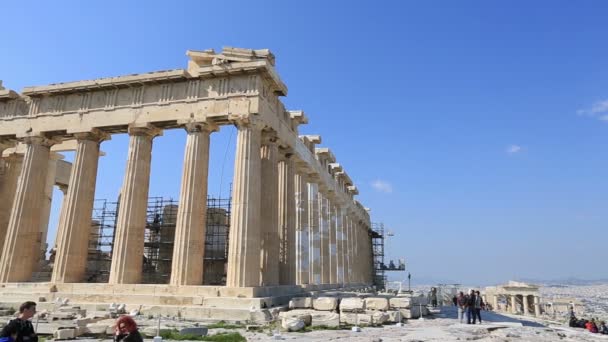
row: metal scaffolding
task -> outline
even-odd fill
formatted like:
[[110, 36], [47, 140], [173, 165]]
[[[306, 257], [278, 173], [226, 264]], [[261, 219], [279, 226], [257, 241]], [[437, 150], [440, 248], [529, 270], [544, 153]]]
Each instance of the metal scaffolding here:
[[[144, 252], [142, 256], [142, 283], [157, 284], [165, 284], [169, 282], [170, 276], [177, 216], [178, 202], [172, 198], [150, 197], [148, 201], [144, 240]], [[228, 252], [228, 242], [230, 219], [231, 200], [208, 197], [207, 202], [207, 221], [204, 260], [204, 285], [226, 285], [226, 267]], [[87, 282], [94, 282], [103, 283], [108, 281], [110, 272], [113, 244], [119, 206], [119, 202], [110, 202], [105, 199], [98, 199], [94, 204], [86, 272]]]
[[373, 262], [374, 274], [374, 285], [379, 289], [384, 289], [386, 284], [387, 278], [385, 274], [384, 255], [384, 223], [372, 223], [372, 228], [371, 232], [372, 242]]

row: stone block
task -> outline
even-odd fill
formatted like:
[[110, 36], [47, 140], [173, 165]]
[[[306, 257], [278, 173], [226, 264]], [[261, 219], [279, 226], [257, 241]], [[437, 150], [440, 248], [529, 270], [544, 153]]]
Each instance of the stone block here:
[[59, 340], [74, 339], [75, 337], [75, 329], [71, 328], [73, 329], [60, 329], [55, 331], [53, 335], [55, 340]]
[[379, 297], [368, 297], [370, 298], [365, 298], [365, 306], [366, 310], [373, 310], [384, 311], [388, 310], [389, 306], [389, 303], [387, 298]]
[[320, 326], [335, 327], [339, 327], [340, 321], [340, 315], [336, 313], [330, 312], [315, 312], [312, 316], [312, 326]]
[[412, 303], [410, 298], [408, 297], [393, 297], [395, 298], [390, 298], [389, 303], [391, 309], [406, 309], [410, 307], [411, 303]]
[[109, 326], [106, 324], [95, 323], [91, 323], [86, 326], [90, 334], [106, 334], [107, 330]]
[[394, 323], [399, 323], [403, 321], [403, 317], [400, 311], [398, 310], [387, 311], [388, 317], [389, 315], [388, 321]]
[[372, 315], [365, 313], [359, 313], [345, 312], [340, 314], [340, 322], [344, 324], [364, 326], [370, 326], [373, 324], [373, 320]]
[[372, 316], [372, 324], [378, 326], [382, 325], [389, 321], [389, 317], [388, 313], [380, 311], [367, 311], [366, 313]]
[[291, 331], [298, 331], [303, 329], [306, 325], [304, 321], [300, 319], [293, 317], [283, 317], [281, 321], [281, 325], [284, 330]]
[[307, 309], [312, 308], [313, 301], [311, 297], [295, 297], [289, 301], [289, 309]]
[[363, 299], [355, 297], [349, 297], [347, 298], [342, 298], [340, 301], [340, 312], [364, 312], [365, 308], [365, 303]]
[[75, 317], [74, 313], [70, 312], [52, 312], [54, 313], [50, 314], [50, 320], [71, 320], [75, 318]]
[[206, 336], [208, 332], [208, 328], [204, 327], [187, 327], [189, 328], [184, 328], [179, 331], [180, 336], [181, 335], [189, 335], [202, 336]]
[[74, 321], [73, 321], [77, 326], [82, 327], [86, 327], [87, 325], [87, 324], [95, 322], [92, 319], [88, 318], [83, 318], [81, 319], [74, 319]]
[[[140, 330], [141, 334], [148, 337], [152, 337], [157, 336], [157, 327], [155, 326], [150, 326], [146, 327], [142, 330]], [[162, 333], [164, 332], [168, 332], [172, 331], [172, 329], [164, 326], [161, 326], [160, 332]]]
[[315, 310], [324, 311], [332, 311], [337, 309], [338, 303], [337, 299], [333, 297], [318, 297], [320, 298], [315, 298], [313, 301], [313, 307]]
[[279, 313], [279, 317], [280, 319], [287, 318], [292, 318], [302, 320], [305, 324], [306, 326], [310, 326], [312, 321], [312, 316], [311, 314], [315, 312], [312, 310], [290, 310], [292, 311], [281, 312]]

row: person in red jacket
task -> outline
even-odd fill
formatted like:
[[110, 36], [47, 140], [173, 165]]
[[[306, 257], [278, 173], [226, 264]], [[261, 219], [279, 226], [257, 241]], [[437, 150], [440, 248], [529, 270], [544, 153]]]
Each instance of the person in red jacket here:
[[590, 332], [594, 333], [598, 333], [597, 325], [595, 323], [594, 319], [592, 319], [586, 323], [586, 329]]

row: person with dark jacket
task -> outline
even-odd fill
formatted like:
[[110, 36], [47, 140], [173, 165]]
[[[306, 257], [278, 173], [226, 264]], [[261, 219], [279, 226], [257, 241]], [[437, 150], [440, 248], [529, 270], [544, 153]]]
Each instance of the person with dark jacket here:
[[457, 299], [457, 306], [459, 323], [463, 324], [463, 318], [466, 308], [466, 297], [462, 291], [461, 290]]
[[475, 291], [476, 296], [475, 305], [475, 309], [474, 311], [475, 315], [473, 320], [473, 324], [475, 324], [475, 318], [479, 319], [479, 324], [482, 324], [481, 313], [482, 308], [484, 307], [484, 303], [479, 291]]
[[471, 320], [472, 320], [472, 324], [476, 324], [475, 310], [475, 306], [476, 298], [474, 290], [470, 290], [470, 292], [467, 298], [466, 303], [466, 308], [467, 324], [471, 324]]
[[129, 316], [122, 316], [117, 319], [115, 330], [114, 342], [143, 342], [143, 339], [141, 335], [138, 330], [136, 322]]
[[0, 333], [0, 337], [5, 338], [13, 338], [15, 342], [38, 342], [38, 337], [30, 320], [36, 313], [36, 303], [31, 301], [27, 301], [22, 303], [19, 309], [19, 316], [15, 319], [11, 320], [2, 330]]

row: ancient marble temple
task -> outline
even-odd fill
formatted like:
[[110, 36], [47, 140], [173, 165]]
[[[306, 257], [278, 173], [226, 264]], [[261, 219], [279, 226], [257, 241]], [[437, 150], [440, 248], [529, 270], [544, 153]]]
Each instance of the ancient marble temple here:
[[[86, 286], [85, 272], [89, 233], [101, 143], [118, 133], [129, 133], [128, 158], [123, 178], [109, 283], [90, 291], [107, 292], [109, 288], [141, 283], [142, 259], [152, 144], [165, 130], [182, 129], [187, 132], [170, 280], [169, 289], [203, 287], [203, 262], [210, 137], [222, 125], [235, 125], [238, 131], [233, 181], [226, 288], [336, 288], [372, 284], [372, 248], [369, 234], [370, 220], [367, 210], [355, 199], [357, 189], [330, 149], [319, 147], [321, 136], [298, 135], [298, 126], [309, 121], [303, 111], [286, 110], [279, 98], [287, 95], [287, 88], [275, 70], [275, 56], [268, 50], [224, 48], [220, 54], [211, 50], [187, 52], [188, 68], [25, 88], [20, 93], [0, 87], [0, 284], [30, 283], [46, 239], [49, 210], [44, 198], [49, 184], [60, 186], [64, 193], [56, 241], [57, 249], [50, 285], [56, 291], [67, 291], [63, 284]], [[73, 165], [56, 159], [56, 151], [75, 150]]]

